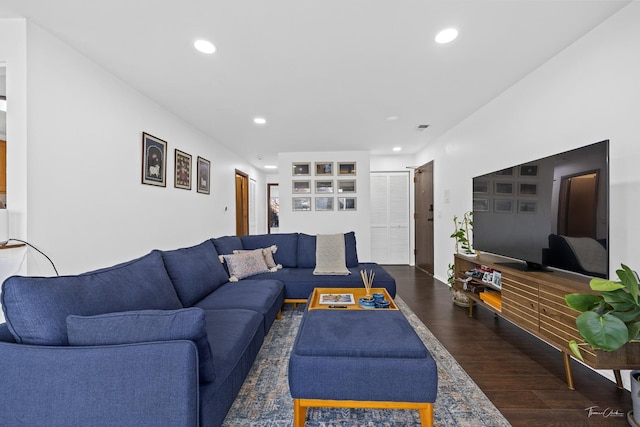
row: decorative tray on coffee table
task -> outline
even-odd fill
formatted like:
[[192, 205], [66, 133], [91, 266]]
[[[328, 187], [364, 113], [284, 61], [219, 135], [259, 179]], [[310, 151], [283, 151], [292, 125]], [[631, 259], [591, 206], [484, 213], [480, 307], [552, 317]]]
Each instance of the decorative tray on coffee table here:
[[370, 308], [360, 301], [366, 297], [366, 290], [364, 288], [315, 288], [309, 301], [309, 310], [318, 309], [345, 310], [398, 310], [397, 306], [385, 288], [371, 288], [371, 297], [374, 294], [382, 294], [385, 301], [389, 303], [388, 307], [384, 308], [376, 308], [375, 303]]

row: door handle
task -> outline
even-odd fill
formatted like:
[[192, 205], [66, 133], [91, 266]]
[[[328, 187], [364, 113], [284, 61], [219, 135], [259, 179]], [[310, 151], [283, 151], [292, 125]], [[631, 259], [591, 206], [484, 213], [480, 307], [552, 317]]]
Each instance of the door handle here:
[[433, 222], [433, 218], [428, 218], [427, 221], [429, 221]]

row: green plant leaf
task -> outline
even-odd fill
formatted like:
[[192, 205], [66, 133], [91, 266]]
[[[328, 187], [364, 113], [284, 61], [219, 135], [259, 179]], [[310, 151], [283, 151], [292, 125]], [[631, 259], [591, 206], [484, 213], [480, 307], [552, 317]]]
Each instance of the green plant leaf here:
[[623, 270], [617, 270], [618, 277], [620, 278], [621, 282], [625, 285], [633, 299], [636, 304], [638, 303], [638, 299], [639, 285], [636, 276], [633, 272], [627, 265], [621, 264]]
[[599, 278], [593, 278], [590, 282], [590, 286], [593, 290], [602, 292], [618, 290], [626, 287], [621, 283], [608, 280]]
[[569, 307], [582, 312], [588, 311], [593, 309], [602, 301], [602, 297], [595, 295], [589, 294], [585, 294], [576, 293], [565, 295], [565, 299], [566, 303]]
[[623, 312], [630, 311], [638, 306], [630, 294], [623, 289], [617, 289], [619, 290], [608, 292], [602, 292], [603, 300], [608, 304], [616, 311]]
[[[637, 320], [640, 315], [640, 307], [636, 307], [630, 310], [626, 311], [611, 311], [610, 313], [622, 321], [627, 324], [631, 323]], [[629, 333], [629, 337], [636, 336]]]
[[637, 335], [640, 335], [640, 322], [633, 322], [635, 323], [628, 324], [628, 331], [629, 331], [628, 335], [630, 339], [628, 340], [640, 340], [640, 337]]
[[569, 343], [569, 347], [574, 356], [581, 361], [585, 362], [584, 361], [580, 351], [579, 346], [575, 340], [570, 340]]
[[609, 313], [601, 315], [593, 311], [587, 311], [578, 316], [576, 323], [578, 329], [583, 337], [592, 347], [606, 351], [612, 351], [616, 350], [626, 343], [629, 339], [629, 332], [625, 323], [616, 317]]

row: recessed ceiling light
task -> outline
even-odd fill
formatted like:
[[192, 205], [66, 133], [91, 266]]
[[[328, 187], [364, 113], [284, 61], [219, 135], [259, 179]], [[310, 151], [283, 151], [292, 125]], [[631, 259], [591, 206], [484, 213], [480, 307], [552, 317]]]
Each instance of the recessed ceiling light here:
[[448, 43], [452, 41], [457, 38], [458, 34], [458, 31], [454, 28], [449, 28], [439, 32], [436, 36], [435, 39], [436, 42], [441, 44]]
[[396, 152], [398, 152], [402, 150], [402, 147], [396, 146], [398, 147], [393, 147], [393, 151]]
[[262, 125], [267, 123], [266, 119], [262, 117], [255, 117], [253, 120], [255, 124], [259, 124]]
[[210, 54], [214, 53], [216, 50], [215, 46], [210, 42], [206, 40], [200, 39], [201, 40], [196, 40], [194, 43], [194, 47], [199, 51], [203, 53]]
[[277, 166], [275, 165], [265, 165], [265, 167], [264, 165], [265, 169], [277, 169]]
[[391, 115], [393, 116], [388, 116], [385, 120], [392, 121], [398, 120], [399, 117], [395, 115]]

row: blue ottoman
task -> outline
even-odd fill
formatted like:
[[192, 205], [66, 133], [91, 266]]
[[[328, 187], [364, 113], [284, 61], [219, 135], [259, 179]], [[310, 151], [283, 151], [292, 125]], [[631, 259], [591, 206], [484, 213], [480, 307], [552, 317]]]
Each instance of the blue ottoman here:
[[433, 426], [433, 406], [437, 392], [437, 368], [434, 360], [402, 313], [395, 310], [328, 310], [316, 309], [305, 313], [290, 356], [288, 377], [291, 394], [294, 400], [294, 427], [304, 427], [307, 407], [414, 409], [419, 411], [422, 426]]

